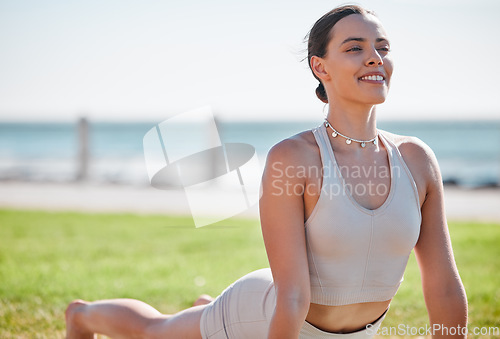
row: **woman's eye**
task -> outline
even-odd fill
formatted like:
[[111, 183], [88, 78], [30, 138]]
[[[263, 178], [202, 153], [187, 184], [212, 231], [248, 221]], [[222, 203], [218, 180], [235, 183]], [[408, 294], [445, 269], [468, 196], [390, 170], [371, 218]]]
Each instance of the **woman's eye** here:
[[[355, 46], [348, 49], [347, 52], [357, 52], [362, 51], [362, 48], [359, 46]], [[383, 46], [376, 49], [379, 51], [386, 52], [387, 52], [391, 51], [389, 46]]]
[[362, 49], [360, 47], [356, 46], [354, 47], [353, 47], [347, 50], [347, 52], [356, 51], [361, 51]]

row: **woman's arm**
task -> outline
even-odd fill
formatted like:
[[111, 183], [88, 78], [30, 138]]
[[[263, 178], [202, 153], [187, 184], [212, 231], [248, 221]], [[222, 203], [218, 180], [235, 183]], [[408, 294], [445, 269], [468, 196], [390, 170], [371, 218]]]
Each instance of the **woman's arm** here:
[[418, 172], [422, 177], [425, 184], [425, 199], [422, 205], [422, 220], [420, 236], [415, 248], [415, 253], [420, 270], [424, 297], [428, 312], [434, 338], [443, 338], [448, 337], [447, 333], [459, 333], [463, 330], [463, 335], [456, 335], [452, 336], [465, 338], [467, 321], [467, 301], [465, 291], [458, 272], [454, 258], [445, 215], [442, 179], [435, 156], [430, 148], [422, 142], [418, 141], [412, 148], [413, 162], [418, 168]]
[[277, 299], [277, 304], [271, 323], [268, 338], [298, 338], [299, 332], [308, 312], [310, 301], [310, 287], [304, 227], [304, 211], [303, 194], [306, 179], [298, 171], [301, 165], [300, 155], [303, 142], [299, 140], [287, 139], [273, 147], [269, 153], [262, 181], [262, 196], [260, 200], [260, 210], [262, 230], [267, 253], [275, 284]]

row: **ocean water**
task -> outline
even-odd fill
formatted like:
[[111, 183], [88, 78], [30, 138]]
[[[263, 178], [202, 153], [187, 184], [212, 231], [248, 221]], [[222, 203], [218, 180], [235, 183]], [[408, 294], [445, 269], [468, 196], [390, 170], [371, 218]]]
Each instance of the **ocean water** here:
[[[492, 186], [500, 186], [500, 120], [494, 121], [380, 121], [378, 127], [394, 133], [417, 136], [429, 145], [437, 157], [445, 183], [469, 187]], [[77, 126], [71, 123], [0, 123], [0, 181], [13, 180], [63, 182], [75, 180], [78, 169], [78, 149]], [[118, 123], [91, 122], [89, 132], [89, 148], [90, 158], [88, 175], [89, 181], [141, 185], [149, 183], [143, 152], [143, 138], [147, 131], [160, 122]], [[262, 168], [266, 155], [271, 146], [289, 136], [319, 125], [322, 121], [286, 122], [237, 122], [219, 121], [218, 126], [220, 138], [223, 143], [241, 142], [251, 144], [255, 148]], [[175, 147], [182, 147], [190, 140], [184, 140]], [[180, 127], [178, 134], [183, 135], [183, 129], [190, 126]]]

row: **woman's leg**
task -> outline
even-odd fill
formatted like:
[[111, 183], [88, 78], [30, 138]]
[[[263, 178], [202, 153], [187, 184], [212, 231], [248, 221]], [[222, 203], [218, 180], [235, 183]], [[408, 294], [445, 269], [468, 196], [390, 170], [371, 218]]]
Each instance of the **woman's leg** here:
[[164, 315], [149, 305], [137, 300], [129, 299], [116, 299], [91, 302], [86, 302], [79, 300], [72, 302], [66, 310], [67, 339], [77, 338], [81, 339], [94, 338], [94, 332], [114, 338], [186, 338], [201, 339], [200, 320], [202, 312], [206, 305], [202, 305], [190, 308], [173, 315]]

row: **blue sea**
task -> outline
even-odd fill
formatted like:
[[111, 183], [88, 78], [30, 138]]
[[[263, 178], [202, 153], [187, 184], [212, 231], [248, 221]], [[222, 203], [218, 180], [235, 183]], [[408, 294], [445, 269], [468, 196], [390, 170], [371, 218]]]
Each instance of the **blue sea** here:
[[[445, 183], [468, 187], [500, 186], [500, 120], [492, 121], [379, 121], [378, 128], [394, 133], [417, 136], [429, 145], [436, 154]], [[78, 143], [76, 123], [5, 123], [0, 123], [0, 181], [14, 180], [33, 181], [66, 182], [75, 180], [78, 169]], [[88, 180], [99, 182], [140, 185], [149, 183], [143, 152], [143, 138], [147, 131], [154, 127], [158, 122], [111, 123], [107, 122], [89, 122], [89, 152], [90, 156]], [[248, 143], [255, 147], [262, 168], [269, 148], [279, 141], [298, 132], [318, 126], [321, 121], [285, 122], [240, 122], [218, 121], [219, 135], [223, 143], [234, 142]]]

